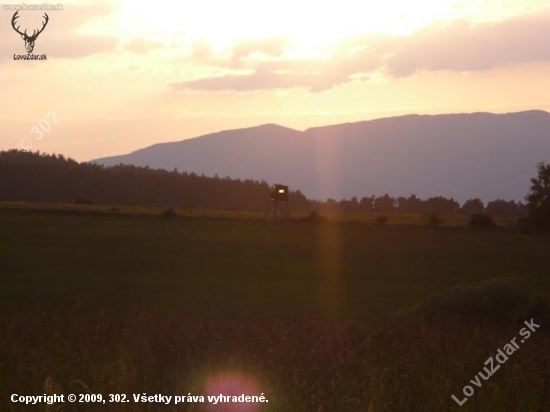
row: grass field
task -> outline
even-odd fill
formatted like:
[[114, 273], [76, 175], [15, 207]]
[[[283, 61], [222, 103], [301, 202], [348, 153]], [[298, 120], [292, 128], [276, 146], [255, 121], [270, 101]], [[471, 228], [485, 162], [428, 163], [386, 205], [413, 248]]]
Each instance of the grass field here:
[[471, 285], [487, 279], [511, 277], [529, 281], [537, 297], [550, 297], [547, 257], [550, 237], [522, 235], [509, 228], [509, 222], [494, 230], [475, 230], [460, 223], [462, 218], [443, 217], [449, 227], [428, 227], [421, 215], [399, 223], [400, 216], [391, 216], [387, 226], [372, 225], [373, 216], [342, 216], [323, 222], [266, 222], [255, 216], [246, 216], [178, 211], [180, 218], [162, 219], [159, 209], [113, 211], [98, 206], [82, 207], [3, 203], [0, 207], [0, 378], [0, 411], [44, 410], [6, 402], [11, 393], [36, 394], [55, 392], [128, 393], [202, 394], [209, 381], [223, 375], [234, 382], [244, 375], [271, 400], [260, 409], [213, 409], [201, 404], [165, 407], [152, 404], [65, 405], [63, 410], [120, 411], [240, 410], [326, 412], [331, 411], [549, 411], [548, 399], [550, 360], [546, 348], [550, 340], [547, 329], [537, 332], [520, 352], [461, 408], [449, 396], [458, 396], [488, 358], [519, 330], [516, 322], [500, 324], [452, 320], [427, 323], [415, 317], [403, 318], [393, 316], [457, 285]]
[[453, 229], [398, 225], [376, 226], [358, 223], [279, 223], [231, 219], [163, 219], [159, 217], [135, 218], [119, 216], [68, 215], [6, 210], [0, 210], [1, 309], [28, 308], [68, 309], [77, 304], [91, 310], [165, 311], [196, 316], [263, 317], [340, 317], [359, 319], [375, 314], [391, 314], [400, 309], [411, 307], [437, 292], [458, 284], [466, 284], [493, 277], [519, 277], [532, 283], [541, 294], [548, 295], [550, 290], [546, 259], [549, 243], [548, 237], [525, 236], [504, 230], [476, 231], [466, 227]]
[[[62, 214], [95, 215], [119, 215], [138, 217], [159, 216], [167, 207], [162, 205], [156, 206], [128, 206], [96, 205], [77, 205], [73, 203], [62, 204], [50, 203], [38, 203], [6, 201], [0, 203], [0, 210], [9, 211], [17, 211], [48, 212]], [[183, 218], [205, 218], [251, 220], [264, 220], [266, 213], [259, 211], [217, 210], [186, 208], [175, 208], [177, 215]], [[375, 220], [379, 213], [343, 213], [328, 212], [322, 214], [323, 220], [338, 223], [360, 223], [375, 224]], [[429, 223], [430, 215], [405, 213], [391, 213], [380, 213], [380, 214], [388, 217], [391, 225], [425, 225]], [[458, 227], [468, 225], [469, 216], [457, 214], [455, 215], [439, 216], [442, 218], [441, 227]], [[495, 222], [498, 226], [510, 228], [515, 226], [516, 219], [496, 217]], [[293, 220], [307, 219], [310, 211], [292, 211], [291, 216]], [[272, 218], [271, 213], [268, 218]]]

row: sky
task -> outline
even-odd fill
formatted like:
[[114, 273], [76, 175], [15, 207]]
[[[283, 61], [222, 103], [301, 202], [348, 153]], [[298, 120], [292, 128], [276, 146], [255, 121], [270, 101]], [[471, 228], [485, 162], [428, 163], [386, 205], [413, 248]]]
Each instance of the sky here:
[[[274, 123], [301, 130], [311, 127], [416, 113], [433, 114], [483, 111], [501, 113], [535, 109], [550, 111], [550, 0], [431, 0], [339, 1], [281, 0], [269, 2], [263, 0], [139, 1], [134, 0], [48, 3], [62, 5], [62, 10], [48, 10], [48, 24], [36, 39], [33, 54], [48, 56], [44, 61], [15, 60], [17, 55], [26, 55], [25, 43], [11, 25], [14, 3], [4, 0], [0, 14], [0, 88], [2, 95], [0, 150], [16, 149], [22, 144], [40, 152], [60, 153], [80, 161], [126, 153], [160, 142], [177, 141], [218, 131]], [[21, 10], [15, 26], [30, 33], [43, 25], [44, 10]]]

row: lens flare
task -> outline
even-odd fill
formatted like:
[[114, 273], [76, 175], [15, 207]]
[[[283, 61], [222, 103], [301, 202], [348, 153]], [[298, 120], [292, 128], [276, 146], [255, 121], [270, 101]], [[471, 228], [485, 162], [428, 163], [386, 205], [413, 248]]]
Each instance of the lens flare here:
[[[206, 379], [204, 389], [205, 396], [213, 396], [220, 397], [223, 401], [223, 397], [231, 396], [230, 397], [243, 395], [248, 396], [257, 396], [264, 395], [268, 400], [268, 395], [263, 390], [257, 379], [251, 376], [236, 372], [224, 372], [212, 376]], [[216, 404], [208, 404], [208, 411], [225, 412], [255, 412], [260, 411], [262, 407], [262, 403], [232, 402], [219, 402]]]

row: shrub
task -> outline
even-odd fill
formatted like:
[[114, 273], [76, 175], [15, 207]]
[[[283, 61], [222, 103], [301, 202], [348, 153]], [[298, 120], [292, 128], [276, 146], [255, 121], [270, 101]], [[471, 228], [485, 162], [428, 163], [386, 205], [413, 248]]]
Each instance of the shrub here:
[[468, 321], [507, 323], [518, 321], [522, 322], [534, 309], [536, 304], [531, 286], [525, 281], [518, 279], [491, 279], [472, 286], [456, 286], [444, 293], [432, 298], [418, 308], [423, 318], [430, 320], [450, 318]]
[[524, 234], [531, 233], [534, 229], [532, 220], [528, 218], [519, 218], [517, 222], [516, 226], [519, 230], [521, 234], [522, 233]]
[[437, 214], [431, 214], [430, 217], [429, 221], [430, 225], [438, 226], [439, 225], [443, 223], [443, 220], [439, 218]]
[[308, 214], [308, 219], [311, 220], [319, 220], [321, 216], [320, 215], [317, 211], [310, 211], [309, 216]]
[[164, 218], [174, 218], [178, 215], [177, 214], [174, 208], [168, 208], [162, 211], [161, 215]]
[[493, 228], [496, 226], [492, 217], [486, 214], [472, 214], [468, 223], [470, 225], [474, 227], [487, 228]]
[[93, 205], [94, 203], [92, 199], [88, 198], [77, 198], [74, 203], [78, 205]]
[[378, 226], [382, 226], [386, 224], [388, 220], [388, 217], [383, 215], [378, 215], [377, 217], [376, 215], [375, 221]]
[[314, 222], [318, 222], [323, 220], [322, 216], [316, 211], [310, 211], [309, 215], [305, 218], [305, 220]]
[[294, 221], [305, 222], [321, 222], [325, 221], [325, 218], [320, 214], [316, 211], [310, 211], [308, 215], [306, 216], [295, 219], [291, 219]]

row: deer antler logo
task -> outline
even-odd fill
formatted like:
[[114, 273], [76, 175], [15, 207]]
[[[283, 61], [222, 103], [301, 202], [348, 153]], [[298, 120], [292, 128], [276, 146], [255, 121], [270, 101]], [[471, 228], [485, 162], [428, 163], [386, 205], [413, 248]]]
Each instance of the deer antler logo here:
[[28, 54], [32, 53], [34, 48], [35, 42], [38, 36], [44, 29], [48, 23], [49, 19], [48, 15], [45, 12], [45, 21], [42, 28], [39, 31], [33, 30], [33, 34], [30, 36], [27, 35], [27, 30], [24, 32], [19, 31], [19, 26], [15, 28], [16, 20], [18, 17], [18, 11], [16, 11], [12, 18], [11, 24], [14, 30], [21, 35], [25, 43], [26, 50]]

